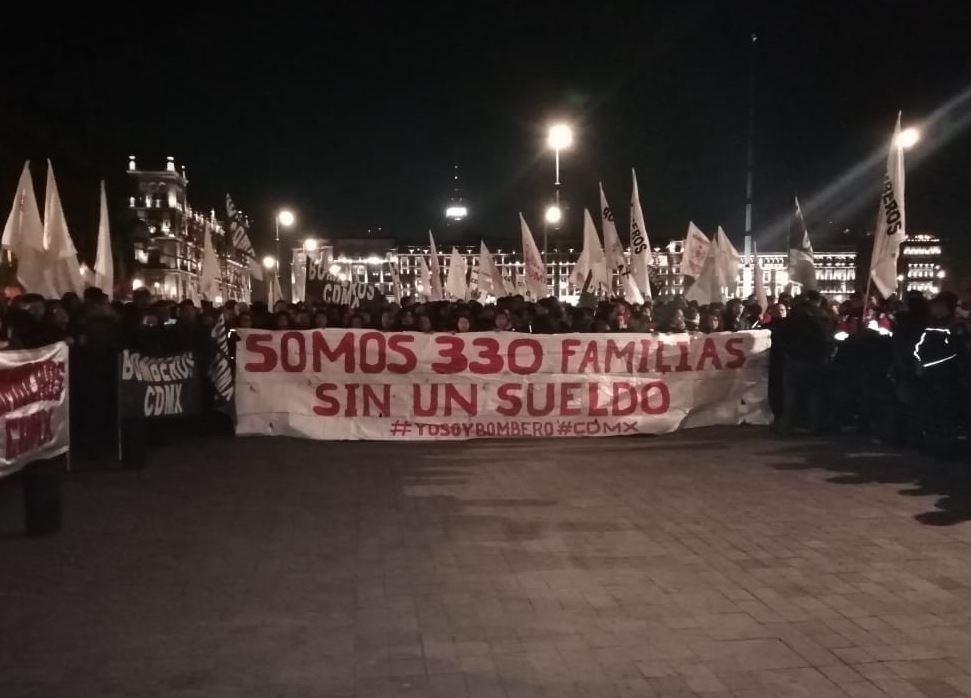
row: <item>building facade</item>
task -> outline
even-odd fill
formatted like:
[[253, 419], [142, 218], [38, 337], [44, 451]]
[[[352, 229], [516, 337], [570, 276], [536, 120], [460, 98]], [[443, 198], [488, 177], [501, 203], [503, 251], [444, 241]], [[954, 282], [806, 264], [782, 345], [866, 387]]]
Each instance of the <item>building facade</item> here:
[[939, 237], [926, 233], [909, 234], [901, 246], [898, 282], [904, 291], [919, 291], [932, 296], [940, 292], [947, 273], [942, 266], [944, 261], [941, 242]]
[[230, 240], [224, 225], [212, 210], [208, 214], [191, 208], [187, 196], [188, 181], [185, 168], [177, 169], [174, 158], [168, 157], [163, 170], [142, 170], [137, 167], [135, 157], [130, 155], [127, 172], [129, 188], [128, 194], [129, 226], [134, 253], [134, 271], [132, 289], [146, 287], [156, 296], [174, 299], [198, 297], [198, 284], [205, 236], [208, 231], [220, 261], [221, 280], [220, 285], [221, 297], [212, 300], [219, 302], [227, 300], [250, 300], [251, 286], [249, 265]]
[[[424, 245], [395, 245], [391, 239], [381, 239], [332, 241], [317, 239], [313, 244], [317, 254], [328, 256], [331, 272], [343, 279], [374, 284], [390, 298], [393, 294], [390, 265], [397, 262], [404, 295], [422, 294], [419, 278], [419, 257], [429, 260], [430, 248]], [[932, 295], [939, 293], [946, 275], [942, 245], [938, 237], [928, 233], [909, 234], [901, 246], [899, 291], [918, 291]], [[857, 252], [851, 248], [815, 251], [817, 290], [832, 301], [841, 302], [855, 292], [862, 292], [867, 279], [859, 276]], [[663, 298], [681, 295], [686, 290], [685, 279], [680, 270], [684, 241], [676, 240], [653, 250], [653, 277], [659, 287], [656, 295]], [[548, 255], [546, 275], [549, 294], [568, 302], [577, 302], [581, 290], [571, 277], [581, 250], [573, 248], [553, 248]], [[787, 252], [758, 252], [759, 262], [767, 295], [776, 297], [781, 293], [800, 289], [789, 280], [789, 260]], [[519, 249], [496, 247], [490, 249], [499, 269], [511, 286], [522, 293], [523, 263]], [[735, 286], [725, 290], [728, 297], [749, 298], [754, 292], [754, 264], [744, 254]], [[476, 245], [455, 247], [465, 259], [473, 284], [477, 274], [480, 247]], [[452, 248], [439, 250], [439, 265], [444, 277], [447, 273]], [[302, 267], [305, 257], [304, 249], [294, 249], [295, 268]], [[615, 273], [613, 289], [621, 288], [620, 280]], [[629, 252], [625, 252], [629, 264]]]
[[[393, 296], [391, 264], [397, 263], [404, 296], [426, 293], [421, 287], [419, 258], [423, 257], [428, 264], [430, 251], [427, 246], [413, 245], [395, 246], [389, 241], [374, 241], [369, 247], [341, 245], [340, 241], [316, 239], [311, 243], [312, 254], [299, 247], [293, 250], [294, 288], [298, 299], [302, 298], [303, 278], [301, 274], [308, 254], [327, 261], [331, 273], [343, 280], [372, 284], [389, 297]], [[852, 251], [820, 251], [815, 254], [818, 291], [838, 303], [854, 292], [856, 280], [856, 253]], [[549, 294], [567, 302], [578, 302], [581, 289], [571, 277], [581, 250], [571, 248], [550, 250], [546, 271]], [[659, 288], [658, 297], [674, 297], [685, 292], [685, 280], [680, 271], [683, 242], [679, 240], [654, 250], [653, 261]], [[790, 289], [787, 252], [759, 252], [759, 261], [767, 294], [774, 297]], [[500, 271], [510, 286], [523, 294], [523, 261], [519, 250], [496, 247], [491, 252]], [[754, 264], [747, 262], [741, 265], [735, 287], [727, 290], [729, 296], [746, 298], [754, 293]], [[473, 284], [478, 274], [479, 246], [458, 246], [458, 251], [465, 259]], [[451, 247], [446, 251], [439, 250], [439, 264], [443, 277], [447, 276], [451, 254]], [[619, 276], [614, 274], [613, 289], [621, 288]]]

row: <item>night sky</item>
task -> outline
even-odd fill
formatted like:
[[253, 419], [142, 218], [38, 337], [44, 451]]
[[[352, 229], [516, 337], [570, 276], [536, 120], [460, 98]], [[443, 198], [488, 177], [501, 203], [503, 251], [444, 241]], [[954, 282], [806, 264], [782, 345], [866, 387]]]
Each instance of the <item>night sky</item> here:
[[[755, 230], [761, 249], [782, 249], [791, 196], [799, 194], [818, 248], [844, 228], [865, 229], [875, 218], [884, 149], [899, 108], [906, 123], [918, 124], [971, 87], [971, 12], [942, 3], [887, 2], [669, 3], [528, 3], [400, 3], [394, 11], [365, 3], [331, 3], [306, 12], [282, 5], [251, 12], [242, 3], [224, 12], [196, 12], [171, 3], [127, 5], [65, 17], [39, 16], [4, 22], [0, 44], [5, 76], [0, 107], [0, 195], [5, 217], [24, 158], [35, 161], [35, 181], [43, 187], [43, 158], [53, 158], [69, 222], [83, 256], [93, 256], [99, 179], [106, 176], [116, 211], [124, 208], [124, 170], [129, 152], [147, 169], [171, 154], [188, 167], [192, 204], [221, 211], [225, 191], [254, 218], [256, 247], [268, 247], [273, 209], [290, 204], [299, 214], [302, 231], [349, 238], [382, 227], [384, 237], [418, 241], [429, 226], [441, 234], [453, 163], [460, 165], [471, 216], [464, 234], [470, 243], [516, 239], [520, 209], [539, 233], [542, 207], [552, 198], [553, 158], [545, 146], [545, 128], [556, 117], [576, 125], [576, 145], [562, 160], [563, 196], [572, 209], [562, 242], [579, 241], [582, 207], [598, 208], [596, 182], [601, 178], [625, 231], [631, 167], [636, 167], [649, 233], [655, 243], [682, 236], [690, 219], [711, 235], [720, 223], [740, 245], [742, 238], [751, 33], [757, 32]], [[956, 241], [971, 236], [971, 99], [966, 94], [933, 120], [919, 148], [908, 155], [907, 204], [910, 230], [930, 230]]]

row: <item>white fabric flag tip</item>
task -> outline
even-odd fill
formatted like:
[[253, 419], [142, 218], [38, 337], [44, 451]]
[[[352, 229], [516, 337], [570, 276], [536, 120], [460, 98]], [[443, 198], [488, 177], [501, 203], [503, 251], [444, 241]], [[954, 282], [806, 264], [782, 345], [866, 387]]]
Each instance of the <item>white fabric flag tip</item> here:
[[392, 280], [392, 291], [395, 298], [395, 302], [400, 305], [402, 298], [402, 286], [398, 263], [396, 260], [389, 260], [388, 264], [390, 273]]
[[717, 264], [717, 277], [719, 285], [727, 288], [729, 298], [737, 295], [738, 273], [742, 258], [720, 225], [717, 232], [715, 249]]
[[479, 277], [479, 287], [482, 292], [491, 294], [497, 298], [507, 295], [507, 290], [504, 283], [502, 275], [491, 252], [484, 242], [480, 240]]
[[44, 228], [44, 242], [46, 262], [45, 275], [48, 281], [48, 294], [56, 298], [68, 292], [83, 293], [84, 285], [76, 249], [70, 236], [65, 216], [59, 195], [52, 165], [48, 159], [47, 189], [45, 195]]
[[267, 284], [268, 306], [272, 313], [273, 306], [279, 301], [285, 300], [280, 283], [279, 277], [277, 274], [273, 274], [271, 279]]
[[637, 286], [645, 298], [651, 298], [649, 266], [651, 257], [651, 250], [639, 196], [636, 173], [632, 168], [632, 187], [630, 221], [631, 274]]
[[18, 185], [13, 204], [4, 229], [1, 245], [17, 258], [17, 279], [26, 291], [52, 296], [52, 290], [48, 288], [44, 272], [46, 264], [44, 245], [44, 229], [29, 168], [29, 161], [24, 166]]
[[220, 283], [221, 273], [218, 259], [212, 242], [210, 229], [207, 225], [205, 230], [204, 239], [203, 257], [199, 280], [200, 292], [205, 300], [214, 301], [220, 294]]
[[890, 143], [887, 164], [880, 196], [880, 202], [870, 267], [870, 279], [884, 299], [897, 291], [897, 268], [900, 244], [906, 237], [904, 149], [900, 143], [901, 116], [898, 112], [897, 122]]
[[525, 287], [534, 300], [545, 298], [548, 294], [546, 280], [545, 264], [543, 258], [538, 249], [532, 234], [521, 212], [520, 215], [525, 282]]
[[100, 214], [96, 258], [93, 274], [93, 285], [108, 295], [109, 299], [113, 299], [114, 278], [113, 257], [111, 242], [110, 227], [105, 183], [102, 179], [100, 190]]
[[440, 301], [444, 299], [440, 263], [436, 246], [431, 230], [429, 230], [430, 250], [430, 258], [429, 262], [430, 266], [431, 280], [430, 301]]
[[478, 264], [478, 289], [481, 293], [490, 294], [494, 294], [494, 283], [492, 273], [491, 255], [483, 240], [480, 243], [480, 248]]
[[602, 288], [609, 288], [607, 268], [604, 252], [589, 210], [584, 210], [584, 226], [583, 249], [574, 267], [572, 278], [574, 284], [583, 291], [595, 293]]
[[419, 295], [427, 301], [430, 297], [431, 293], [431, 273], [423, 255], [418, 255], [418, 283], [421, 289], [416, 289]]
[[453, 247], [452, 252], [450, 256], [445, 290], [448, 296], [455, 300], [464, 300], [468, 291], [467, 278], [467, 264], [464, 256], [460, 254], [457, 248]]
[[687, 301], [695, 301], [702, 305], [723, 301], [723, 287], [720, 281], [720, 275], [718, 269], [718, 261], [717, 241], [710, 244], [701, 270], [695, 278], [694, 282], [684, 295]]
[[707, 237], [693, 222], [689, 222], [688, 232], [685, 239], [681, 264], [681, 274], [695, 278], [700, 277], [712, 243]]
[[624, 272], [621, 277], [624, 291], [624, 297], [630, 302], [634, 304], [643, 304], [645, 301], [644, 297], [631, 276], [630, 273]]

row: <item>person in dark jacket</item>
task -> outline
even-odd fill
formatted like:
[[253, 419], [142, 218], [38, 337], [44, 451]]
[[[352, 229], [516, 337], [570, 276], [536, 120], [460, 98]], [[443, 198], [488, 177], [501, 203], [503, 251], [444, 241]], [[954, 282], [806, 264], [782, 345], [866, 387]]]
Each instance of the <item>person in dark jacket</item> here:
[[825, 379], [834, 350], [834, 336], [835, 326], [830, 315], [823, 311], [818, 301], [818, 294], [811, 291], [800, 297], [793, 307], [785, 333], [784, 403], [777, 429], [783, 435], [791, 434], [799, 419], [800, 414], [804, 409], [808, 410], [808, 425], [811, 432], [818, 432], [824, 427], [822, 408], [823, 404]]

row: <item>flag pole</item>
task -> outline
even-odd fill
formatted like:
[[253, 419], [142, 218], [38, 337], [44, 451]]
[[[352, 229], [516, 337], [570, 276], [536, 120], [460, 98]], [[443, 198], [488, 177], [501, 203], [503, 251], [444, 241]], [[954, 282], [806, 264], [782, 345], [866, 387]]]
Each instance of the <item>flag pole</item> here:
[[745, 216], [745, 236], [750, 238], [752, 234], [753, 202], [754, 139], [755, 121], [756, 69], [756, 50], [758, 37], [754, 32], [751, 36], [750, 59], [748, 128], [746, 193]]

